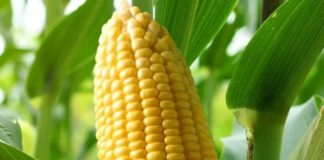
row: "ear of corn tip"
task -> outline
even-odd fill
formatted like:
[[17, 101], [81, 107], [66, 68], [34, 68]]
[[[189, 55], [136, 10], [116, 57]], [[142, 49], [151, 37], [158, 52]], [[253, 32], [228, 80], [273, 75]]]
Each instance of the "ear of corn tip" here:
[[110, 20], [103, 26], [96, 57], [96, 65], [94, 70], [95, 80], [95, 106], [98, 147], [99, 151], [98, 156], [100, 160], [129, 160], [133, 159], [146, 160], [213, 160], [217, 159], [210, 132], [207, 125], [190, 71], [182, 55], [165, 29], [152, 19], [148, 13], [142, 13], [138, 7], [125, 7], [115, 12]]

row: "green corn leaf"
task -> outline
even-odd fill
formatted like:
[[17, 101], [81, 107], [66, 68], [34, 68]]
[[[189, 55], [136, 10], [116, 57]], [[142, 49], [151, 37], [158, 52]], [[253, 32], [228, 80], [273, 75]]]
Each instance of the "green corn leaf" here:
[[0, 141], [0, 159], [3, 160], [35, 160], [35, 159], [31, 157], [19, 150], [7, 144]]
[[197, 8], [198, 8], [198, 4], [199, 0], [155, 0], [154, 4], [156, 9], [155, 12], [155, 19], [161, 24], [166, 27], [177, 45], [179, 49], [185, 53], [186, 46], [188, 45], [189, 40], [192, 29]]
[[276, 160], [280, 158], [281, 143], [284, 125], [288, 111], [299, 91], [305, 78], [324, 46], [324, 13], [322, 10], [324, 6], [324, 1], [320, 0], [315, 0], [311, 1], [305, 0], [288, 0], [272, 14], [259, 29], [246, 48], [241, 58], [228, 89], [227, 96], [227, 105], [234, 113], [241, 125], [243, 125], [247, 132], [247, 136], [250, 146], [248, 152], [248, 157], [253, 159]]
[[56, 25], [63, 16], [65, 7], [64, 2], [65, 1], [49, 0], [45, 0], [44, 3], [44, 4], [46, 8], [46, 18], [45, 33], [46, 34]]
[[206, 0], [200, 0], [199, 3], [196, 15], [194, 20], [192, 32], [187, 50], [185, 50], [185, 56], [186, 60], [189, 65], [199, 56], [206, 47], [211, 40], [213, 40], [221, 28], [225, 23], [228, 16], [234, 8], [238, 1], [239, 0], [214, 0], [210, 1]]
[[[67, 77], [65, 77], [71, 70], [79, 70], [83, 67], [82, 63], [86, 60], [92, 61], [95, 54], [97, 46], [97, 41], [100, 34], [100, 29], [112, 13], [113, 7], [112, 1], [102, 0], [98, 0], [96, 1], [86, 1], [86, 3], [73, 13], [62, 20], [45, 39], [38, 51], [36, 59], [31, 68], [28, 78], [27, 88], [28, 94], [32, 97], [39, 95], [50, 89], [55, 89], [60, 88], [62, 81]], [[80, 76], [87, 75], [83, 69]], [[92, 72], [89, 69], [89, 74]]]
[[242, 108], [247, 108], [255, 110], [269, 111], [282, 114], [286, 114], [303, 82], [307, 74], [324, 46], [324, 13], [322, 10], [324, 6], [324, 1], [320, 0], [315, 0], [311, 1], [305, 0], [290, 0], [285, 3], [276, 11], [268, 19], [261, 27], [248, 45], [241, 59], [227, 92], [227, 101], [228, 105], [231, 109]]
[[213, 70], [218, 70], [222, 66], [228, 62], [227, 60], [228, 58], [226, 50], [228, 45], [231, 41], [237, 28], [237, 26], [233, 25], [225, 24], [221, 31], [219, 33], [211, 43], [210, 47], [203, 52], [200, 57], [200, 62], [201, 64], [209, 67]]
[[310, 72], [310, 73], [305, 81], [305, 82], [301, 90], [297, 100], [297, 103], [301, 103], [308, 99], [310, 97], [315, 94], [319, 94], [320, 96], [324, 96], [324, 76], [323, 72], [324, 64], [324, 53], [323, 51], [315, 65]]
[[0, 112], [0, 141], [1, 141], [18, 149], [22, 149], [22, 143], [21, 138], [22, 140], [21, 130], [17, 119], [15, 115], [11, 112], [7, 110], [1, 109]]
[[14, 46], [8, 45], [6, 46], [4, 51], [0, 57], [0, 68], [8, 62], [11, 62], [9, 61], [13, 60], [18, 57], [24, 55], [24, 54], [32, 51], [32, 50], [27, 49], [23, 49], [15, 48]]
[[21, 151], [22, 147], [22, 138], [20, 126], [16, 117], [13, 113], [7, 110], [1, 109], [0, 112], [0, 160], [35, 160], [29, 156]]
[[316, 95], [314, 96], [315, 102], [317, 105], [319, 110], [323, 105], [324, 107], [324, 98], [323, 98], [320, 96]]
[[225, 24], [223, 28], [221, 30], [213, 40], [208, 48], [201, 54], [200, 59], [200, 64], [204, 66], [208, 66], [212, 70], [223, 71], [222, 67], [230, 64], [231, 63], [230, 59], [232, 58], [227, 55], [228, 54], [226, 50], [231, 41], [232, 40], [236, 30], [242, 25], [240, 21], [242, 20], [238, 20], [231, 24]]

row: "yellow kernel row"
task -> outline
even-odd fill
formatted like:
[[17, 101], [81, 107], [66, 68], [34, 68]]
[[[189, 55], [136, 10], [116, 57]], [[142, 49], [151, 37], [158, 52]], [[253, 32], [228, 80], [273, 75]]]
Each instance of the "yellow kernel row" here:
[[98, 145], [98, 156], [100, 160], [120, 160], [135, 159], [142, 160], [146, 159], [151, 160], [216, 160], [216, 155], [211, 137], [190, 71], [186, 64], [182, 55], [165, 29], [152, 19], [148, 13], [142, 13], [136, 6], [116, 11], [108, 22], [103, 26], [96, 57], [96, 65], [94, 69], [95, 96], [94, 96]]

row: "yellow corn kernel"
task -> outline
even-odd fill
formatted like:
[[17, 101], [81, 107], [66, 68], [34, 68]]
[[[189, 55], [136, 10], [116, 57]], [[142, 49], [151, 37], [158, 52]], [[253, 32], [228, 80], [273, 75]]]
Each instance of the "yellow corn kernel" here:
[[215, 160], [217, 156], [199, 99], [190, 71], [181, 53], [164, 27], [155, 22], [148, 13], [142, 13], [139, 8], [125, 5], [125, 7], [115, 12], [112, 17], [102, 28], [102, 32], [99, 41], [94, 72], [95, 97], [94, 95], [98, 146], [98, 156], [100, 160], [129, 160], [133, 159], [144, 160]]

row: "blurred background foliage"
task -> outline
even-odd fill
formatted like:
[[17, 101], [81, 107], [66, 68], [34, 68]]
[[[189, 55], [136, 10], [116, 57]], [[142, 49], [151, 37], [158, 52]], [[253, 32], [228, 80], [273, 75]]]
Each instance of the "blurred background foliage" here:
[[[101, 25], [108, 19], [112, 11], [112, 2], [107, 0], [89, 1], [79, 0], [0, 0], [0, 111], [9, 110], [18, 117], [22, 133], [22, 147], [24, 152], [30, 155], [34, 155], [37, 136], [38, 117], [42, 109], [48, 105], [53, 106], [53, 115], [50, 149], [53, 160], [66, 159], [92, 160], [96, 158], [93, 99], [92, 69], [94, 62], [94, 57]], [[191, 39], [178, 45], [186, 54], [186, 58], [189, 63], [193, 62], [191, 68], [208, 120], [218, 152], [222, 153], [224, 146], [220, 139], [232, 135], [235, 121], [231, 113], [227, 108], [225, 102], [225, 93], [235, 67], [242, 52], [257, 29], [260, 25], [261, 0], [241, 0], [238, 2], [232, 1], [234, 8], [228, 15], [223, 26], [218, 28], [217, 35], [205, 39], [207, 45], [200, 49], [193, 45], [199, 41], [200, 35], [194, 35], [195, 39]], [[310, 73], [295, 103], [302, 104], [314, 95], [324, 96], [324, 54], [322, 53]], [[150, 1], [135, 0], [134, 3], [143, 6], [144, 10], [150, 11]], [[58, 95], [50, 104], [43, 102], [46, 96], [51, 97], [53, 92]], [[204, 25], [211, 25], [218, 20], [212, 16], [207, 24], [199, 25], [200, 29], [204, 29]], [[180, 29], [172, 28], [171, 33], [177, 33]], [[64, 40], [64, 45], [58, 46], [52, 43], [60, 43]], [[193, 19], [193, 26], [201, 23]], [[165, 20], [157, 15], [163, 25]], [[171, 21], [176, 24], [166, 24], [170, 26], [177, 25], [175, 21]], [[179, 35], [174, 35], [176, 42]], [[78, 12], [74, 11], [79, 7]], [[68, 39], [65, 34], [69, 34]]]

